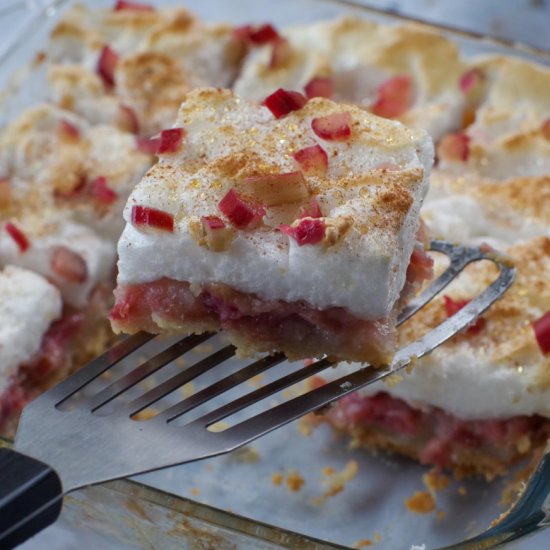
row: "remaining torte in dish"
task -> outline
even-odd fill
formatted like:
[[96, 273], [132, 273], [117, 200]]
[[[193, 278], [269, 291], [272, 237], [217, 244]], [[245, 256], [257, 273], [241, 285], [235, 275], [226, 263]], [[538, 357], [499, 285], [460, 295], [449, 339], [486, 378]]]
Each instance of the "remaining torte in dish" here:
[[[459, 474], [481, 473], [490, 478], [504, 473], [509, 466], [545, 442], [550, 435], [549, 369], [550, 363], [550, 238], [540, 237], [507, 250], [518, 267], [517, 281], [512, 289], [471, 327], [448, 343], [416, 363], [410, 373], [405, 372], [387, 383], [377, 383], [343, 398], [325, 417], [338, 429], [349, 433], [357, 443], [370, 447], [396, 451], [440, 468], [452, 469]], [[463, 274], [453, 289], [416, 314], [400, 331], [400, 343], [411, 341], [458, 310], [496, 277], [493, 265], [480, 264]], [[322, 377], [330, 379], [341, 376], [348, 367], [342, 366]], [[317, 378], [316, 385], [324, 382]]]
[[264, 43], [254, 48], [246, 58], [242, 71], [235, 83], [234, 90], [244, 98], [259, 100], [279, 87], [302, 90], [309, 97], [321, 96], [354, 103], [379, 116], [399, 119], [408, 126], [426, 129], [435, 142], [448, 132], [460, 130], [467, 98], [459, 83], [466, 69], [459, 56], [457, 46], [442, 36], [418, 25], [389, 26], [381, 25], [355, 17], [344, 17], [339, 19], [287, 28]]
[[41, 359], [46, 359], [41, 352], [48, 345], [45, 336], [54, 323], [62, 317], [62, 301], [58, 290], [45, 279], [29, 271], [13, 267], [6, 267], [0, 273], [0, 317], [2, 321], [0, 325], [0, 430], [15, 409], [19, 409], [27, 396], [24, 388], [25, 378], [44, 375]]
[[260, 106], [242, 100], [229, 91], [199, 88], [185, 96], [174, 129], [162, 131], [160, 159], [131, 194], [125, 211], [126, 227], [119, 243], [119, 271], [116, 304], [110, 318], [116, 331], [186, 332], [225, 329], [243, 353], [280, 350], [292, 358], [324, 354], [340, 359], [386, 363], [395, 349], [395, 319], [407, 296], [401, 295], [404, 286], [410, 294], [430, 273], [428, 259], [426, 269], [407, 269], [414, 251], [417, 265], [422, 259], [422, 244], [416, 241], [420, 208], [432, 160], [432, 142], [424, 131], [407, 129], [399, 123], [376, 117], [354, 106], [317, 98], [307, 101], [300, 93], [277, 90]]
[[[42, 276], [28, 270], [9, 265], [0, 271], [0, 432], [11, 434], [16, 416], [24, 405], [46, 387], [65, 376], [85, 359], [90, 357], [105, 345], [104, 341], [92, 340], [91, 324], [99, 321], [90, 307], [86, 311], [64, 306], [59, 290]], [[92, 333], [98, 335], [97, 325]]]
[[205, 23], [182, 8], [150, 9], [137, 9], [132, 5], [124, 5], [121, 9], [107, 10], [90, 9], [82, 5], [75, 5], [54, 29], [48, 49], [48, 80], [54, 101], [63, 108], [74, 111], [94, 123], [108, 123], [146, 138], [154, 135], [173, 121], [184, 93], [194, 87], [207, 85], [229, 87], [237, 75], [241, 59], [245, 53], [245, 45], [234, 34], [231, 25]]
[[[411, 372], [405, 372], [383, 384], [376, 384], [343, 399], [324, 417], [339, 430], [350, 434], [357, 443], [376, 449], [393, 450], [432, 465], [461, 474], [481, 473], [489, 478], [505, 473], [510, 465], [544, 446], [550, 434], [549, 382], [550, 356], [550, 235], [550, 105], [546, 91], [550, 85], [550, 70], [521, 61], [496, 57], [473, 61], [463, 83], [472, 110], [463, 131], [446, 135], [438, 145], [438, 166], [432, 171], [430, 189], [421, 214], [432, 236], [469, 244], [488, 244], [508, 252], [518, 269], [517, 280], [502, 300], [494, 305], [476, 324], [425, 358], [415, 362]], [[458, 310], [496, 277], [493, 266], [481, 265], [469, 267], [453, 286], [400, 329], [400, 342], [407, 342]], [[330, 379], [342, 373], [344, 365], [324, 377]]]

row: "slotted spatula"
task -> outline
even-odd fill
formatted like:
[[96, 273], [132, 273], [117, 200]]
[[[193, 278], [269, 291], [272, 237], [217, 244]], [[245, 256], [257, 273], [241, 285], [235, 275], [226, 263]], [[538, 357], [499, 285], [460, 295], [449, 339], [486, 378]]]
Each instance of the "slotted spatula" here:
[[[230, 452], [283, 425], [403, 368], [414, 359], [424, 356], [473, 322], [511, 286], [516, 272], [506, 258], [492, 251], [454, 245], [441, 241], [432, 241], [431, 250], [446, 254], [450, 260], [450, 266], [422, 293], [404, 309], [399, 318], [399, 324], [403, 323], [450, 283], [469, 263], [488, 259], [498, 266], [499, 274], [493, 283], [456, 314], [446, 320], [419, 339], [399, 349], [391, 365], [383, 369], [364, 366], [334, 381], [279, 404], [266, 403], [263, 411], [222, 431], [208, 430], [212, 425], [330, 367], [330, 361], [323, 359], [282, 376], [189, 422], [175, 425], [172, 421], [285, 360], [284, 354], [266, 356], [231, 374], [218, 366], [234, 355], [235, 347], [228, 345], [108, 412], [105, 406], [162, 368], [208, 339], [212, 333], [185, 337], [92, 395], [79, 400], [73, 408], [59, 407], [78, 392], [84, 393], [89, 384], [153, 338], [151, 334], [139, 333], [128, 338], [25, 407], [18, 429], [14, 450], [0, 449], [0, 548], [14, 547], [55, 521], [61, 509], [63, 495], [78, 488]], [[164, 410], [148, 422], [136, 421], [133, 416], [210, 369], [219, 376], [215, 382]]]

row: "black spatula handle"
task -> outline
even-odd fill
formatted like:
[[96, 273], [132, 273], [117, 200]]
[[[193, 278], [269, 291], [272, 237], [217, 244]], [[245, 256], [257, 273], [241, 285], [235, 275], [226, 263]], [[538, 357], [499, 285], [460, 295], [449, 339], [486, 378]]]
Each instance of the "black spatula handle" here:
[[13, 548], [37, 533], [54, 522], [60, 514], [62, 503], [62, 485], [58, 474], [49, 466], [35, 459], [12, 450], [0, 447], [0, 550]]

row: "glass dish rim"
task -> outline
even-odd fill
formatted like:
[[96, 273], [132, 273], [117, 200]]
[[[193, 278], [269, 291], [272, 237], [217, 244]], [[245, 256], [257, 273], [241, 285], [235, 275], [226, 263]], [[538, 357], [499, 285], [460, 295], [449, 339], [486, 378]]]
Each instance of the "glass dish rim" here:
[[[157, 505], [168, 510], [182, 512], [222, 528], [272, 543], [282, 543], [289, 547], [301, 547], [305, 544], [317, 550], [344, 550], [348, 547], [315, 538], [271, 524], [263, 522], [186, 497], [156, 488], [132, 479], [121, 479], [101, 484], [101, 486], [111, 491]], [[504, 54], [528, 56], [536, 62], [550, 65], [550, 51], [524, 42], [468, 30], [407, 15], [400, 14], [393, 10], [387, 10], [364, 3], [359, 0], [309, 0], [315, 2], [339, 6], [343, 9], [353, 9], [359, 14], [372, 18], [382, 17], [393, 23], [413, 23], [446, 35], [447, 37], [477, 42], [484, 46], [494, 46], [504, 50]], [[20, 9], [32, 11], [32, 15], [25, 27], [5, 48], [0, 54], [0, 66], [17, 53], [19, 49], [25, 47], [25, 35], [33, 29], [41, 27], [52, 17], [58, 17], [61, 11], [79, 0], [46, 0], [42, 5], [33, 7], [22, 0], [15, 0], [0, 9], [0, 17], [9, 10]], [[0, 448], [14, 445], [12, 441], [0, 435]], [[499, 540], [487, 541], [485, 548], [492, 548], [499, 545]], [[157, 1], [162, 5], [162, 0]]]

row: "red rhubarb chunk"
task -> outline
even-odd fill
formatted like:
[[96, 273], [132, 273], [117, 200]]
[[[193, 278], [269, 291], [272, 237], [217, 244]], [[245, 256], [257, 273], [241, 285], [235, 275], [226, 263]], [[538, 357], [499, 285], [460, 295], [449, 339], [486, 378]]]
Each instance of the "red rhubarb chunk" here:
[[471, 138], [462, 132], [448, 134], [443, 138], [440, 143], [437, 150], [439, 159], [441, 159], [458, 162], [465, 162], [469, 159], [470, 149], [469, 144]]
[[173, 215], [161, 210], [139, 205], [133, 205], [131, 213], [131, 220], [134, 225], [143, 227], [147, 227], [169, 232], [174, 232], [174, 220]]
[[323, 139], [333, 141], [344, 141], [350, 138], [351, 134], [351, 116], [349, 112], [340, 112], [317, 118], [312, 119], [312, 128], [316, 135]]
[[275, 28], [270, 24], [265, 24], [261, 25], [247, 25], [235, 28], [233, 32], [234, 36], [239, 39], [255, 45], [263, 45], [280, 39], [281, 37]]
[[308, 217], [313, 218], [319, 218], [323, 217], [319, 204], [315, 198], [312, 198], [307, 206], [308, 207], [301, 207], [299, 217], [302, 218]]
[[107, 87], [111, 87], [115, 85], [114, 71], [119, 57], [117, 53], [107, 45], [105, 45], [102, 50], [99, 58], [96, 71]]
[[301, 93], [293, 91], [288, 91], [281, 88], [267, 97], [262, 104], [268, 108], [276, 118], [280, 118], [293, 111], [299, 110], [306, 104], [307, 100]]
[[[443, 295], [445, 309], [447, 317], [451, 317], [459, 311], [468, 304], [472, 300], [463, 299], [459, 300], [455, 300], [447, 295]], [[477, 334], [484, 328], [485, 324], [485, 320], [482, 318], [478, 318], [475, 323], [468, 327], [467, 332], [468, 334], [473, 335]]]
[[119, 195], [112, 189], [108, 186], [106, 178], [101, 175], [91, 182], [90, 187], [90, 192], [100, 203], [108, 205], [116, 201]]
[[153, 11], [156, 9], [152, 5], [144, 4], [136, 2], [123, 0], [118, 0], [115, 5], [113, 9], [116, 11], [130, 10], [139, 11]]
[[375, 115], [387, 118], [394, 118], [402, 115], [412, 106], [413, 100], [413, 83], [411, 78], [407, 75], [399, 75], [389, 79], [380, 86], [377, 91], [377, 98], [371, 110]]
[[202, 216], [201, 219], [201, 223], [207, 228], [213, 230], [226, 228], [226, 224], [224, 222], [220, 217], [216, 216]]
[[173, 153], [178, 151], [185, 135], [185, 130], [182, 128], [173, 128], [171, 129], [163, 130], [160, 135], [160, 140], [157, 152], [159, 154], [169, 153]]
[[320, 145], [317, 144], [312, 146], [301, 149], [293, 154], [293, 157], [304, 173], [314, 175], [322, 175], [326, 173], [328, 168], [328, 158], [327, 154]]
[[545, 139], [550, 141], [550, 118], [543, 123], [541, 128], [542, 134]]
[[139, 120], [136, 113], [132, 108], [125, 105], [119, 106], [118, 121], [118, 127], [124, 130], [134, 134], [138, 134], [140, 129], [140, 125]]
[[477, 69], [471, 69], [462, 74], [459, 80], [459, 87], [461, 91], [465, 94], [467, 94], [473, 90], [481, 81], [483, 77], [481, 72]]
[[243, 200], [235, 189], [232, 188], [223, 198], [218, 205], [220, 210], [236, 228], [251, 228], [257, 226], [261, 219], [265, 214], [265, 210], [263, 207], [250, 204]]
[[80, 131], [78, 127], [71, 123], [65, 120], [61, 120], [58, 126], [58, 130], [59, 136], [63, 139], [67, 139], [73, 141], [77, 141], [80, 137]]
[[328, 77], [314, 77], [305, 85], [304, 89], [306, 97], [309, 99], [316, 97], [332, 98], [334, 93], [334, 84], [332, 79]]
[[543, 354], [550, 354], [550, 310], [541, 317], [533, 322], [533, 328], [537, 342]]
[[87, 265], [81, 255], [64, 246], [57, 246], [54, 250], [51, 258], [50, 265], [53, 272], [60, 277], [65, 280], [72, 283], [82, 283], [86, 281], [88, 274]]
[[5, 227], [6, 231], [15, 242], [19, 248], [20, 252], [23, 253], [30, 247], [29, 241], [24, 233], [14, 224], [10, 222], [6, 222]]
[[136, 140], [136, 144], [139, 151], [146, 154], [153, 155], [157, 155], [160, 143], [160, 138], [139, 138], [139, 136]]
[[325, 223], [320, 219], [303, 218], [296, 226], [282, 225], [279, 226], [279, 230], [284, 233], [293, 238], [299, 246], [316, 244], [322, 241], [325, 235]]

